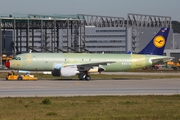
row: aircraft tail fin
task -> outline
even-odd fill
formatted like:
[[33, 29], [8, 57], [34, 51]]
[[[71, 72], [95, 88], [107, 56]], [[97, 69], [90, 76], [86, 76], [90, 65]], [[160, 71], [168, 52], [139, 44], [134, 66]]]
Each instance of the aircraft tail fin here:
[[169, 32], [169, 28], [161, 28], [160, 30], [147, 45], [143, 50], [138, 53], [139, 54], [146, 54], [159, 55], [163, 55], [165, 46], [166, 44], [167, 39]]

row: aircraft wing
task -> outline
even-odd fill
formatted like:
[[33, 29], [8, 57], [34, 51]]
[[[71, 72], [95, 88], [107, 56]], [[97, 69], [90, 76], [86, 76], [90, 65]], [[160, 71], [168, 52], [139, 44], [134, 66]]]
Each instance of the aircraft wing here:
[[110, 65], [112, 63], [116, 63], [113, 61], [109, 61], [105, 62], [96, 62], [92, 63], [94, 62], [89, 63], [85, 63], [75, 64], [68, 64], [65, 66], [69, 67], [68, 66], [70, 67], [75, 66], [80, 70], [78, 71], [84, 71], [89, 70], [94, 67], [98, 67], [102, 65]]
[[165, 57], [163, 58], [155, 58], [151, 59], [152, 63], [155, 64], [160, 63], [164, 63], [172, 60], [173, 59], [175, 58], [173, 57]]

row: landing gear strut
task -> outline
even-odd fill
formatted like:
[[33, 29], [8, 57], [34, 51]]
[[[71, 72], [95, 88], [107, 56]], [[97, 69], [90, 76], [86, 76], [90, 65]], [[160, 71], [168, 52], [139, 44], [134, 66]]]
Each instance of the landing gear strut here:
[[87, 74], [83, 72], [79, 73], [78, 76], [79, 80], [87, 80], [87, 81], [91, 80], [91, 77]]

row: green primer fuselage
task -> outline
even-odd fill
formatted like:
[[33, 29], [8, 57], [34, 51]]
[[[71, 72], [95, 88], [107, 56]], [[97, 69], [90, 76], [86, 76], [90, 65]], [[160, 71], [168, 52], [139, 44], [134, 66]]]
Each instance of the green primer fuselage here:
[[20, 58], [20, 60], [11, 60], [11, 65], [10, 65], [12, 69], [27, 70], [49, 71], [53, 70], [56, 65], [58, 64], [62, 64], [62, 68], [63, 67], [70, 65], [78, 65], [91, 63], [108, 62], [112, 62], [107, 65], [100, 66], [106, 69], [105, 70], [105, 71], [110, 72], [127, 71], [125, 70], [137, 69], [147, 67], [152, 65], [152, 63], [151, 59], [160, 58], [165, 58], [166, 56], [149, 55], [131, 54], [98, 54], [80, 53], [25, 53], [27, 54], [22, 54], [15, 56]]

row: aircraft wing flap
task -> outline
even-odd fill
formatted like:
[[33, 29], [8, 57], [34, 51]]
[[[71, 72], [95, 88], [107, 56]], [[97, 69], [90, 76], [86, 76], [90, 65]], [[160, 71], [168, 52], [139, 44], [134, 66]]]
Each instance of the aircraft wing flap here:
[[104, 65], [108, 65], [112, 63], [116, 63], [114, 62], [98, 62], [94, 63], [91, 63], [81, 64], [77, 66], [95, 66]]
[[85, 63], [75, 64], [68, 64], [65, 66], [82, 66], [80, 67], [85, 66], [87, 67], [88, 66], [94, 67], [95, 66], [104, 65], [108, 65], [112, 63], [116, 63], [113, 61], [110, 61], [106, 62], [96, 62], [92, 63], [94, 62], [89, 63]]
[[92, 63], [94, 62], [89, 63], [85, 63], [75, 64], [69, 64], [65, 66], [71, 66], [69, 67], [74, 66], [75, 66], [81, 71], [85, 71], [90, 69], [94, 67], [98, 67], [102, 65], [110, 65], [112, 63], [116, 63], [113, 61], [110, 61], [106, 62], [96, 62]]

